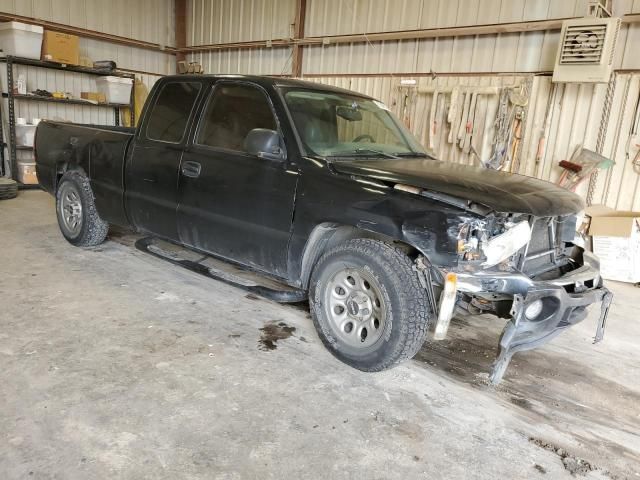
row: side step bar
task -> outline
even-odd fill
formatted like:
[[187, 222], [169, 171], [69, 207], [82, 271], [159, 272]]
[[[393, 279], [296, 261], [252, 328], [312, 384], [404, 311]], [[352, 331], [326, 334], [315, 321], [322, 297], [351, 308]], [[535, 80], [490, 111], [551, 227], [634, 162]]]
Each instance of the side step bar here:
[[[243, 271], [244, 276], [250, 275], [252, 278], [247, 278], [203, 263], [208, 260], [223, 266], [226, 262], [204, 255], [199, 255], [198, 261], [181, 257], [186, 256], [193, 256], [195, 252], [189, 250], [152, 237], [145, 237], [135, 241], [135, 247], [139, 250], [212, 279], [224, 282], [259, 296], [281, 303], [295, 303], [305, 301], [307, 297], [306, 292], [280, 283], [265, 277], [261, 277], [259, 273], [248, 270]], [[225, 264], [235, 269], [242, 268], [235, 265]], [[171, 246], [170, 250], [162, 247], [162, 245]], [[260, 284], [261, 279], [270, 286]]]

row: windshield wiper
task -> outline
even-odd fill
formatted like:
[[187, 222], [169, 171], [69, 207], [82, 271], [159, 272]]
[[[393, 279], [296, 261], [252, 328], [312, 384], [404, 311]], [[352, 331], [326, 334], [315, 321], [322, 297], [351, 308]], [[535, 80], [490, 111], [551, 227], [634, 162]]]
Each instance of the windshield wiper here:
[[360, 154], [371, 153], [382, 156], [388, 158], [394, 159], [398, 159], [399, 157], [395, 155], [379, 150], [372, 149], [366, 148], [358, 148], [348, 151], [340, 152], [336, 152], [331, 155], [328, 155], [328, 157], [344, 157], [363, 156], [361, 155], [353, 155], [356, 154]]
[[422, 158], [431, 156], [426, 153], [422, 152], [416, 152], [413, 151], [409, 152], [400, 152], [393, 154], [399, 157], [422, 157]]

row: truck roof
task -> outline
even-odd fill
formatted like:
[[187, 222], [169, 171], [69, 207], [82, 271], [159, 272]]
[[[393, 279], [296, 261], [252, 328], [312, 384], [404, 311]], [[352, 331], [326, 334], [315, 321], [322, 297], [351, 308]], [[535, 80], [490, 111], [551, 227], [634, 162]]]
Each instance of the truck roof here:
[[365, 98], [372, 98], [370, 96], [339, 87], [313, 82], [283, 77], [251, 75], [225, 74], [207, 74], [189, 75], [182, 74], [178, 75], [170, 75], [162, 78], [174, 80], [198, 80], [203, 78], [210, 79], [236, 79], [249, 81], [255, 83], [264, 87], [268, 86], [277, 87], [295, 87], [314, 90], [324, 91], [347, 94], [359, 96]]

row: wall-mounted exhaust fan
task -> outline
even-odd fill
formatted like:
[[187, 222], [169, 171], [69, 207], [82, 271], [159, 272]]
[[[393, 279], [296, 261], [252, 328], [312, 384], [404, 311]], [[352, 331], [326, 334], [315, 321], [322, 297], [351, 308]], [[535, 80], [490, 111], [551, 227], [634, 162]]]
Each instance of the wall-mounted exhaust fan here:
[[568, 20], [563, 23], [553, 76], [553, 82], [568, 83], [608, 83], [613, 68], [613, 64], [615, 47], [621, 22], [619, 18], [603, 18], [587, 17], [585, 18]]

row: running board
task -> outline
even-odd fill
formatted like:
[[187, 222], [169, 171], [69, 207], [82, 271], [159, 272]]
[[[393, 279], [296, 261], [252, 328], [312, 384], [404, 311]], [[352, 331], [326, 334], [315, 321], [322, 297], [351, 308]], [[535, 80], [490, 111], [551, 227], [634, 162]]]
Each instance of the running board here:
[[295, 303], [305, 301], [307, 297], [306, 292], [286, 285], [235, 264], [231, 264], [210, 256], [201, 254], [180, 246], [152, 237], [145, 237], [135, 241], [135, 247], [139, 250], [212, 279], [226, 283], [254, 294], [281, 303]]

